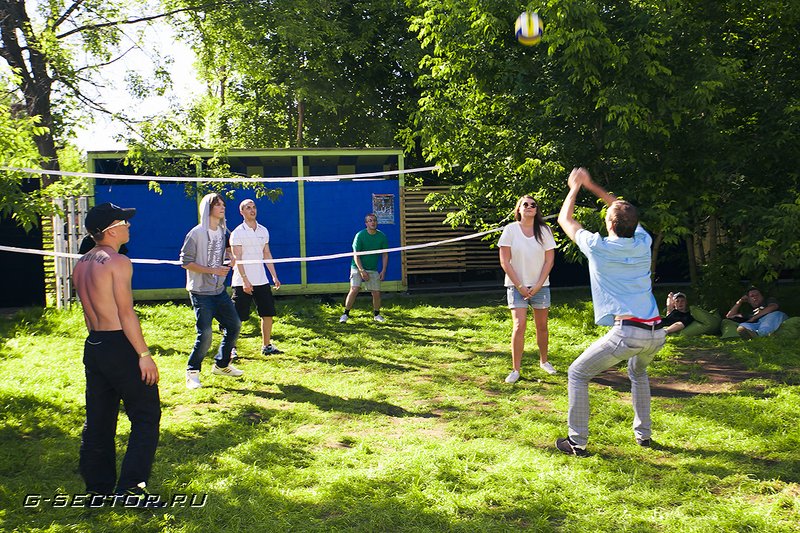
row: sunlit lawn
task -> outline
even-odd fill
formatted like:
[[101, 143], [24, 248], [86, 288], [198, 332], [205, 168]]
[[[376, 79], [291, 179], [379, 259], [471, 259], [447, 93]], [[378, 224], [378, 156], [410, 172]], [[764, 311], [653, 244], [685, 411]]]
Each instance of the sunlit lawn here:
[[[194, 337], [194, 316], [188, 304], [137, 306], [148, 343], [159, 358], [163, 412], [161, 439], [149, 489], [168, 499], [181, 494], [208, 496], [202, 509], [181, 504], [160, 512], [111, 509], [56, 508], [52, 502], [24, 508], [26, 494], [74, 494], [84, 491], [76, 463], [83, 417], [84, 378], [81, 357], [85, 327], [78, 307], [68, 312], [26, 311], [0, 323], [0, 530], [75, 531], [504, 531], [521, 527], [541, 531], [797, 531], [800, 520], [800, 342], [775, 339], [724, 342], [715, 338], [671, 339], [652, 366], [655, 448], [642, 450], [632, 441], [630, 395], [625, 386], [592, 384], [591, 457], [566, 457], [553, 448], [554, 439], [565, 435], [567, 365], [604, 330], [593, 325], [588, 291], [554, 290], [550, 324], [552, 361], [560, 373], [550, 377], [539, 370], [531, 322], [522, 379], [514, 386], [502, 382], [511, 367], [508, 348], [511, 323], [502, 292], [471, 295], [396, 296], [385, 299], [385, 325], [372, 322], [368, 299], [360, 299], [348, 324], [337, 323], [341, 309], [310, 298], [280, 299], [274, 339], [286, 354], [262, 358], [256, 318], [244, 325], [238, 365], [247, 372], [242, 380], [210, 375], [211, 359], [204, 361], [202, 390], [184, 389], [184, 365]], [[696, 357], [711, 354], [755, 372], [743, 382], [710, 383]], [[666, 381], [693, 385], [679, 394], [660, 394], [658, 384]], [[118, 450], [124, 445], [130, 425], [120, 417]]]

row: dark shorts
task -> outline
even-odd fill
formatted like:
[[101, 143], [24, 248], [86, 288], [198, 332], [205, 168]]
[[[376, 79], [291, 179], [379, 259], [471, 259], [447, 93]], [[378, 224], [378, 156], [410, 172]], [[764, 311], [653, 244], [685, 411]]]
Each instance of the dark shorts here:
[[265, 283], [265, 285], [253, 286], [253, 290], [252, 294], [247, 294], [241, 286], [234, 286], [232, 299], [239, 317], [242, 322], [246, 321], [249, 317], [251, 304], [254, 299], [259, 317], [272, 317], [276, 316], [275, 304], [270, 285]]

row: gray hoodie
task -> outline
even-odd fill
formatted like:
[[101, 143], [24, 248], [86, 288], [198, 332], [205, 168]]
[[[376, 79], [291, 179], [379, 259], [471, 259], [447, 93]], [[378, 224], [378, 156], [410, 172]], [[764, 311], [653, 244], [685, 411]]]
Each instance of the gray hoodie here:
[[[223, 240], [223, 246], [216, 250], [211, 250], [208, 232], [210, 228], [209, 224], [211, 201], [217, 194], [212, 193], [204, 196], [199, 205], [200, 224], [191, 229], [186, 236], [180, 252], [180, 259], [183, 265], [194, 263], [203, 266], [221, 266], [223, 263], [227, 238], [227, 229], [225, 219], [221, 220], [219, 226], [222, 230]], [[189, 292], [204, 295], [216, 295], [224, 290], [225, 276], [220, 276], [213, 274], [206, 274], [193, 272], [187, 269], [186, 274], [187, 279], [186, 288]]]

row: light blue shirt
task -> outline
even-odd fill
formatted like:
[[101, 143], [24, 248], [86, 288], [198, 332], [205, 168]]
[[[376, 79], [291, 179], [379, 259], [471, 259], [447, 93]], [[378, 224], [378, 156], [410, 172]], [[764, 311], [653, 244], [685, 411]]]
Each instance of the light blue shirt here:
[[603, 237], [598, 233], [592, 233], [584, 229], [579, 229], [575, 236], [575, 241], [584, 255], [588, 258], [591, 289], [594, 307], [595, 321], [598, 325], [613, 326], [615, 315], [630, 315], [637, 318], [646, 319], [658, 317], [659, 311], [653, 294], [650, 275], [652, 237], [638, 224], [633, 238], [621, 238]]

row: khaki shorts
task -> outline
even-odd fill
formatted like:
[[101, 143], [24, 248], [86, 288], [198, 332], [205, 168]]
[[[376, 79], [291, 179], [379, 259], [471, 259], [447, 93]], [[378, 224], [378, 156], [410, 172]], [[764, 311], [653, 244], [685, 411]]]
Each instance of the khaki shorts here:
[[351, 269], [350, 280], [351, 287], [360, 287], [370, 292], [379, 291], [381, 283], [380, 279], [380, 275], [379, 271], [367, 270], [366, 271], [369, 276], [368, 282], [363, 280], [357, 269]]

